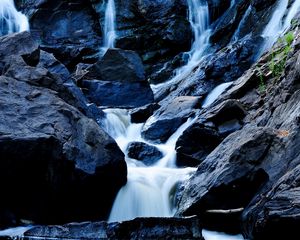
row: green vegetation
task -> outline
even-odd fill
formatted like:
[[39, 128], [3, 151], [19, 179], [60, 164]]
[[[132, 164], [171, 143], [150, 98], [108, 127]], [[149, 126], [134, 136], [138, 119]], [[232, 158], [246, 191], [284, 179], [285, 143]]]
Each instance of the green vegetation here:
[[288, 32], [284, 37], [279, 40], [282, 42], [284, 42], [285, 46], [279, 51], [273, 53], [272, 56], [272, 57], [269, 63], [269, 68], [272, 73], [273, 77], [277, 77], [276, 78], [280, 77], [284, 70], [288, 55], [291, 49], [292, 42], [294, 41], [294, 36], [293, 32]]

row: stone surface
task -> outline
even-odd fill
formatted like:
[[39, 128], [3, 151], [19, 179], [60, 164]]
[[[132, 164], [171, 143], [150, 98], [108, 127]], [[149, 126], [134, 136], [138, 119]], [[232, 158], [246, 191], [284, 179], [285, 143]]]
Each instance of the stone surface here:
[[119, 223], [93, 222], [68, 224], [63, 226], [39, 226], [25, 232], [25, 237], [22, 239], [30, 239], [30, 237], [63, 238], [68, 238], [77, 239], [81, 238], [88, 239], [98, 239], [102, 238], [117, 239], [161, 239], [196, 239], [203, 240], [201, 230], [201, 226], [198, 219], [194, 217], [195, 218], [138, 218], [130, 221], [126, 221]]
[[163, 154], [154, 146], [152, 146], [142, 142], [133, 142], [129, 144], [127, 150], [128, 153], [128, 157], [141, 161], [147, 166], [150, 166], [154, 164], [163, 157]]
[[175, 99], [170, 105], [163, 106], [158, 110], [156, 112], [153, 116], [149, 118], [143, 127], [142, 132], [142, 136], [147, 139], [156, 142], [166, 142], [171, 135], [192, 115], [194, 110], [200, 107], [200, 98], [196, 97], [191, 97], [188, 96], [184, 97], [179, 97]]

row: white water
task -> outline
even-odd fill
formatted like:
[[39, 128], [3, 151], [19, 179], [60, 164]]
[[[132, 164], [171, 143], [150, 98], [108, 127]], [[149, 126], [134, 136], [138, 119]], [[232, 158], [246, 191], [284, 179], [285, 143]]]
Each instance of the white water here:
[[17, 11], [15, 7], [14, 2], [13, 0], [0, 0], [0, 36], [1, 36], [17, 32], [20, 32], [29, 30], [29, 24], [28, 20], [26, 16], [20, 12]]
[[183, 79], [189, 75], [199, 64], [204, 57], [205, 53], [209, 46], [209, 40], [211, 32], [209, 28], [209, 10], [207, 2], [200, 1], [196, 0], [187, 0], [188, 4], [189, 16], [189, 21], [191, 25], [194, 35], [194, 40], [192, 44], [191, 50], [184, 55], [188, 57], [188, 61], [186, 65], [176, 70], [175, 75], [172, 79], [165, 83], [160, 84], [156, 85], [150, 85], [154, 93], [158, 92], [161, 89], [165, 87]]
[[289, 9], [288, 8], [289, 0], [280, 0], [273, 14], [271, 19], [265, 28], [262, 34], [262, 35], [265, 39], [265, 42], [263, 48], [262, 46], [261, 54], [265, 53], [264, 52], [272, 47], [279, 37], [283, 36], [286, 32], [290, 26], [292, 20], [300, 9], [300, 0], [295, 0], [295, 1]]
[[[156, 163], [152, 166], [146, 167], [143, 163], [127, 157], [126, 150], [129, 143], [135, 141], [146, 142], [141, 136], [141, 129], [144, 124], [131, 124], [129, 115], [125, 112], [127, 110], [111, 109], [105, 111], [107, 115], [104, 127], [109, 134], [114, 137], [121, 149], [125, 153], [128, 170], [128, 179], [127, 183], [119, 192], [116, 198], [109, 218], [109, 222], [129, 220], [138, 217], [165, 217], [174, 215], [174, 196], [176, 184], [188, 178], [196, 169], [192, 168], [179, 169], [175, 167], [176, 156], [175, 145], [177, 139], [187, 127], [193, 123], [193, 120], [189, 120], [176, 131], [165, 144], [156, 144], [155, 146], [163, 153], [163, 157]], [[149, 142], [148, 145], [154, 145]]]
[[116, 9], [114, 0], [108, 0], [107, 5], [106, 3], [105, 17], [103, 33], [103, 37], [104, 39], [102, 48], [101, 48], [104, 53], [110, 48], [114, 48], [115, 41], [117, 36], [115, 29], [116, 19]]
[[0, 230], [0, 237], [10, 236], [11, 237], [18, 237], [22, 236], [25, 232], [32, 228], [31, 226], [26, 226], [28, 227], [17, 227], [4, 230]]
[[205, 108], [209, 107], [212, 103], [214, 103], [219, 96], [227, 89], [232, 85], [232, 82], [227, 82], [229, 83], [224, 83], [219, 85], [216, 87], [211, 91], [203, 102], [202, 107]]

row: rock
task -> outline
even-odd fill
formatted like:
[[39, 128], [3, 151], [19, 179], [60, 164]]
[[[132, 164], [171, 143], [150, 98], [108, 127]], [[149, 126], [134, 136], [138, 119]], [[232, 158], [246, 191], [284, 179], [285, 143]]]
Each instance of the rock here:
[[142, 106], [153, 102], [153, 94], [148, 83], [146, 82], [132, 82], [124, 83], [117, 81], [112, 81], [88, 80], [84, 80], [82, 83], [83, 90], [88, 99], [99, 106], [105, 107], [124, 108], [134, 108]]
[[209, 11], [210, 20], [213, 22], [219, 18], [230, 6], [231, 5], [231, 1], [227, 0], [224, 1], [220, 0], [208, 0], [207, 3], [208, 3]]
[[176, 142], [177, 159], [176, 162], [178, 166], [190, 166], [194, 167], [199, 165], [206, 157], [208, 155], [215, 149], [222, 139], [219, 134], [217, 130], [213, 128], [200, 123], [196, 122], [186, 129]]
[[179, 203], [179, 208], [178, 213], [185, 215], [199, 215], [208, 210], [226, 210], [246, 207], [262, 185], [264, 185], [268, 180], [269, 167], [275, 163], [268, 163], [267, 157], [271, 150], [271, 146], [276, 142], [276, 135], [272, 129], [264, 128], [252, 128], [250, 127], [234, 133], [227, 137], [199, 166], [196, 173], [192, 177], [185, 187], [182, 197]]
[[297, 167], [288, 172], [281, 178], [278, 181], [267, 194], [262, 196], [257, 203], [256, 206], [249, 209], [244, 213], [244, 229], [250, 239], [276, 239], [293, 238], [298, 233], [299, 219], [299, 191], [300, 169], [298, 165]]
[[[60, 223], [74, 221], [83, 221], [89, 219], [106, 219], [116, 194], [122, 185], [126, 184], [126, 165], [123, 154], [113, 139], [106, 134], [93, 120], [86, 117], [79, 111], [59, 98], [57, 92], [46, 87], [38, 81], [32, 82], [28, 79], [19, 80], [2, 76], [0, 76], [0, 157], [1, 161], [0, 186], [4, 197], [1, 205], [8, 209], [19, 219], [28, 219], [38, 223]], [[26, 196], [21, 202], [19, 196]], [[94, 189], [101, 189], [101, 194]]]
[[224, 137], [225, 136], [240, 129], [242, 127], [244, 118], [247, 114], [246, 110], [244, 108], [240, 102], [236, 100], [235, 100], [230, 99], [223, 102], [209, 110], [209, 111], [201, 117], [206, 119], [205, 120], [209, 122], [213, 122], [215, 126], [217, 126], [219, 133], [222, 133]]
[[105, 81], [109, 81], [132, 82], [145, 82], [145, 74], [143, 64], [139, 56], [133, 51], [117, 49], [109, 49], [106, 53], [103, 58], [96, 63], [94, 65], [87, 69], [88, 73], [85, 76], [86, 79], [97, 79]]
[[81, 239], [79, 238], [90, 239], [140, 239], [196, 239], [203, 240], [201, 231], [201, 227], [197, 218], [194, 217], [190, 218], [138, 218], [130, 221], [126, 221], [119, 223], [93, 222], [79, 223], [74, 223], [61, 226], [38, 226], [26, 231], [24, 239], [30, 239], [30, 237], [62, 238]]
[[200, 97], [193, 97], [187, 96], [185, 97], [179, 97], [175, 99], [168, 105], [163, 106], [151, 117], [147, 121], [143, 127], [142, 132], [142, 136], [146, 139], [150, 140], [154, 142], [166, 142], [171, 135], [192, 115], [194, 110], [200, 107]]
[[92, 6], [92, 4], [83, 0], [47, 0], [39, 1], [23, 0], [16, 3], [20, 10], [26, 13], [29, 18], [31, 31], [35, 39], [41, 43], [41, 49], [50, 52], [70, 70], [74, 70], [75, 66], [80, 62], [88, 63], [97, 61], [97, 56], [94, 55], [98, 53], [99, 46], [101, 46], [102, 40], [101, 27], [99, 23], [99, 18]]
[[151, 116], [152, 116], [155, 111], [161, 107], [156, 103], [152, 103], [154, 104], [149, 104], [141, 107], [139, 108], [134, 109], [130, 111], [131, 121], [133, 123], [142, 123], [146, 122], [147, 119]]
[[122, 108], [136, 108], [153, 102], [153, 94], [149, 84], [145, 79], [143, 66], [139, 57], [135, 52], [118, 49], [109, 49], [102, 59], [92, 66], [87, 69], [87, 73], [84, 77], [84, 79], [89, 79], [93, 78], [99, 80], [83, 80], [81, 84], [88, 99], [99, 106]]
[[152, 146], [142, 142], [133, 142], [129, 144], [127, 150], [128, 153], [128, 157], [141, 161], [147, 166], [150, 166], [154, 164], [163, 157], [163, 154], [154, 146]]

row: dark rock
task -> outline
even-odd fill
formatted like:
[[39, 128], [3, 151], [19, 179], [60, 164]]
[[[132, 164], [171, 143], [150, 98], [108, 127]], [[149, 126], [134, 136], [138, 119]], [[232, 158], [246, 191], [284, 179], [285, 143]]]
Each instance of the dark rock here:
[[117, 49], [109, 49], [106, 53], [103, 58], [96, 63], [94, 65], [87, 69], [88, 73], [85, 76], [86, 79], [97, 79], [105, 81], [109, 81], [132, 82], [145, 82], [145, 76], [143, 64], [139, 56], [133, 51]]
[[151, 116], [152, 116], [155, 111], [160, 107], [158, 104], [154, 103], [153, 104], [149, 104], [136, 109], [131, 110], [130, 114], [131, 118], [131, 122], [134, 123], [143, 123]]
[[147, 166], [150, 166], [154, 164], [163, 157], [163, 154], [154, 146], [152, 146], [142, 142], [133, 142], [129, 144], [127, 150], [128, 153], [128, 157], [141, 161]]
[[215, 149], [222, 139], [216, 129], [212, 128], [196, 122], [184, 131], [183, 133], [176, 142], [177, 160], [176, 162], [178, 166], [198, 166], [207, 156], [209, 154]]
[[[54, 90], [44, 87], [43, 82], [27, 79], [19, 80], [0, 76], [0, 155], [1, 163], [0, 186], [4, 196], [1, 205], [6, 207], [19, 219], [28, 219], [40, 223], [61, 223], [71, 221], [81, 221], [89, 219], [106, 219], [114, 198], [120, 187], [126, 183], [126, 165], [123, 154], [113, 139], [106, 134], [93, 120], [89, 119], [76, 109], [62, 100]], [[102, 194], [94, 190], [101, 188]], [[21, 202], [19, 196], [26, 196]]]
[[[268, 165], [267, 156], [271, 151], [270, 149], [276, 139], [276, 135], [272, 129], [256, 128], [245, 128], [241, 131], [235, 132], [226, 138], [200, 165], [196, 173], [190, 180], [186, 186], [179, 204], [179, 209], [178, 213], [186, 215], [191, 215], [195, 214], [199, 215], [208, 210], [224, 210], [242, 208], [246, 207], [262, 185], [268, 181], [269, 177], [267, 169], [271, 166]], [[269, 166], [264, 168], [264, 164]]]
[[187, 96], [185, 97], [180, 97], [176, 98], [168, 105], [163, 106], [151, 117], [148, 120], [143, 127], [142, 132], [142, 136], [147, 139], [156, 142], [166, 142], [171, 135], [192, 115], [194, 110], [200, 107], [200, 97], [193, 97]]
[[230, 7], [231, 1], [229, 0], [221, 1], [223, 0], [208, 0], [207, 3], [208, 3], [209, 11], [210, 20], [213, 22], [216, 20]]
[[36, 1], [26, 0], [24, 1], [17, 1], [17, 6], [29, 16], [30, 25], [31, 31], [35, 39], [39, 41], [43, 50], [53, 53], [56, 58], [69, 68], [69, 70], [73, 70], [77, 63], [82, 62], [95, 62], [98, 58], [93, 55], [97, 54], [102, 42], [101, 29], [99, 22], [99, 18], [93, 8], [91, 3], [84, 0], [50, 0]]
[[244, 215], [244, 229], [250, 239], [277, 239], [294, 238], [295, 234], [298, 234], [298, 230], [300, 221], [299, 216], [299, 208], [300, 204], [299, 199], [299, 189], [300, 171], [300, 167], [298, 166], [287, 173], [275, 183], [270, 192], [262, 196], [256, 204], [256, 206], [247, 210]]
[[131, 82], [125, 83], [118, 81], [113, 81], [87, 80], [83, 80], [82, 84], [84, 92], [88, 99], [99, 106], [111, 107], [120, 108], [134, 108], [142, 106], [153, 102], [153, 94], [151, 88], [147, 82]]
[[87, 239], [131, 239], [129, 240], [138, 239], [196, 239], [203, 240], [199, 220], [195, 217], [190, 218], [138, 218], [130, 221], [126, 221], [119, 223], [93, 222], [81, 223], [74, 223], [61, 226], [38, 226], [26, 231], [24, 239], [30, 239], [30, 237], [59, 238], [67, 238], [78, 239], [82, 238]]

